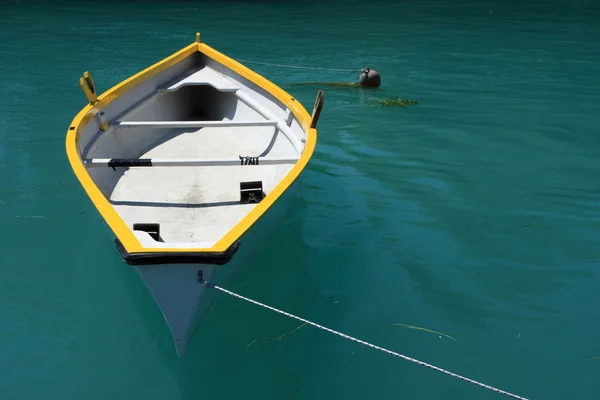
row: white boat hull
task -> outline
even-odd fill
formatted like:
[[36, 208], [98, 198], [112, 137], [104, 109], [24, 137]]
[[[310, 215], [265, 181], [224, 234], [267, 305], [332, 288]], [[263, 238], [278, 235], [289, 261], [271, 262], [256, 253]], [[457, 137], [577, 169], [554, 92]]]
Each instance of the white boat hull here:
[[204, 293], [209, 289], [203, 284], [199, 283], [198, 273], [206, 279], [212, 279], [215, 268], [220, 266], [210, 265], [176, 264], [161, 264], [145, 266], [134, 266], [136, 271], [146, 285], [160, 309], [167, 323], [172, 334], [177, 353], [181, 357], [185, 353], [187, 346], [196, 328], [210, 307], [215, 296], [210, 293]]

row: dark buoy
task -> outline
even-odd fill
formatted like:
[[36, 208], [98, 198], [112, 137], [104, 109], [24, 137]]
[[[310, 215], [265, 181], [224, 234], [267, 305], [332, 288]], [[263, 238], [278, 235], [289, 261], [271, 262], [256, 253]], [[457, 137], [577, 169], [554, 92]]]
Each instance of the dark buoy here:
[[362, 71], [360, 77], [359, 84], [363, 87], [377, 87], [381, 85], [381, 78], [379, 74], [374, 70], [370, 69], [369, 67], [365, 67]]

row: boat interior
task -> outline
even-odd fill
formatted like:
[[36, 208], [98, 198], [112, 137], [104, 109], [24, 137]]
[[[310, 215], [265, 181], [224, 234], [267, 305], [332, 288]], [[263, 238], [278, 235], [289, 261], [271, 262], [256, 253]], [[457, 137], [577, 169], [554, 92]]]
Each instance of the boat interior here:
[[201, 53], [196, 52], [116, 97], [81, 129], [77, 145], [81, 159], [97, 186], [144, 247], [210, 247], [225, 235], [265, 197], [292, 169], [302, 154], [307, 134], [291, 111], [273, 95], [239, 74]]

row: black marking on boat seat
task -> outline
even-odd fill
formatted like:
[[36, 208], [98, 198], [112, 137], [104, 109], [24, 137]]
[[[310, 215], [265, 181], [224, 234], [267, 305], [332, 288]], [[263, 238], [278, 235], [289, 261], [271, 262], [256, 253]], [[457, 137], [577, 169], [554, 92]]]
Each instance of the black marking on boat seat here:
[[163, 242], [162, 238], [160, 236], [160, 224], [158, 223], [134, 223], [133, 226], [133, 230], [143, 231], [148, 233], [154, 240], [161, 242]]
[[259, 165], [259, 157], [243, 156], [239, 156], [240, 161], [240, 165]]
[[251, 181], [247, 182], [240, 182], [240, 204], [258, 203], [264, 198], [263, 185], [262, 181]]

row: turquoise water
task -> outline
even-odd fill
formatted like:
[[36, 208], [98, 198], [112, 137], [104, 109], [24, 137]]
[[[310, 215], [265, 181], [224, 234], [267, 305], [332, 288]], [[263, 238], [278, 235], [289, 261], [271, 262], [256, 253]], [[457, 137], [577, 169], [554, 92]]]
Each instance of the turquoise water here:
[[[368, 65], [382, 74], [382, 88], [375, 90], [292, 84], [319, 81], [357, 81], [358, 73], [299, 70], [247, 64], [300, 99], [310, 112], [317, 90], [325, 89], [325, 106], [319, 122], [319, 142], [311, 164], [301, 179], [301, 194], [290, 217], [230, 289], [371, 342], [532, 399], [599, 398], [600, 310], [597, 306], [600, 252], [599, 133], [600, 77], [600, 9], [595, 1], [468, 1], [365, 2], [312, 2], [281, 4], [277, 2], [64, 2], [52, 7], [32, 0], [0, 3], [0, 389], [2, 399], [85, 399], [316, 398], [498, 399], [500, 395], [308, 327], [266, 342], [298, 327], [298, 322], [222, 295], [181, 361], [177, 357], [166, 325], [146, 289], [121, 259], [99, 223], [99, 217], [70, 170], [64, 150], [65, 130], [86, 101], [77, 81], [85, 69], [91, 71], [101, 92], [193, 41], [197, 30], [206, 43], [234, 58], [274, 63], [359, 70]], [[420, 104], [405, 108], [374, 108], [370, 101], [397, 97], [416, 99]], [[445, 336], [394, 324], [404, 324], [437, 331]]]

